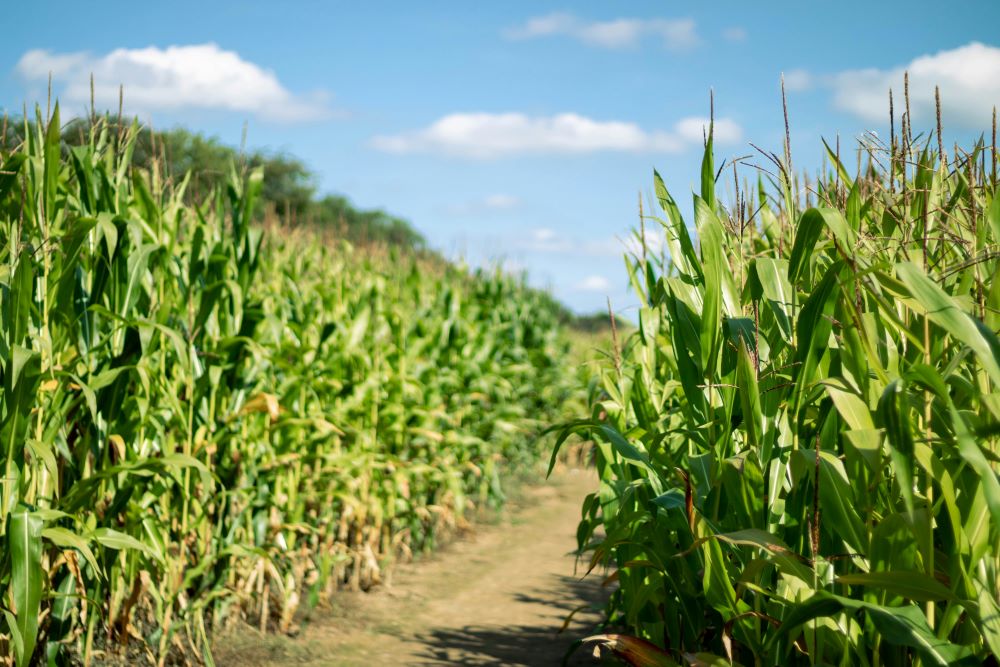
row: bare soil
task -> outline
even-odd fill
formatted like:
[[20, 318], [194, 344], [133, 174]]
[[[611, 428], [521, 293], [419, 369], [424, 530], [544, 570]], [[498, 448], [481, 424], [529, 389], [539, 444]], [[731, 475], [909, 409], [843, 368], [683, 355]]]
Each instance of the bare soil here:
[[[249, 629], [217, 640], [215, 654], [219, 666], [258, 667], [277, 665], [389, 666], [394, 665], [516, 665], [539, 666], [559, 665], [574, 641], [592, 633], [601, 616], [599, 610], [607, 592], [601, 589], [598, 573], [582, 579], [587, 564], [576, 564], [572, 551], [582, 498], [597, 487], [592, 471], [570, 470], [558, 473], [542, 485], [525, 487], [496, 521], [478, 525], [473, 532], [430, 557], [395, 568], [391, 584], [367, 593], [338, 594], [335, 607], [315, 615], [296, 638], [263, 636]], [[597, 664], [585, 647], [573, 653], [569, 665]], [[576, 612], [563, 630], [566, 618]]]

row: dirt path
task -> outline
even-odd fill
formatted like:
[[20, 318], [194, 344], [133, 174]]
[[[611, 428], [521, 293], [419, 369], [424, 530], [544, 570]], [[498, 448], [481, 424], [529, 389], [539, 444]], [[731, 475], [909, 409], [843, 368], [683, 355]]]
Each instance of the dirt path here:
[[[417, 563], [401, 566], [394, 573], [391, 586], [371, 593], [340, 594], [336, 609], [313, 620], [297, 639], [248, 636], [221, 642], [216, 655], [219, 665], [330, 665], [375, 667], [385, 665], [558, 665], [571, 642], [588, 634], [600, 617], [592, 608], [578, 611], [564, 632], [558, 633], [568, 613], [584, 605], [599, 606], [603, 595], [597, 575], [581, 581], [574, 574], [574, 557], [568, 553], [575, 543], [575, 533], [582, 497], [597, 486], [591, 472], [570, 471], [555, 475], [545, 486], [529, 487], [496, 524], [478, 527], [474, 534]], [[588, 650], [579, 650], [569, 665], [594, 664]]]

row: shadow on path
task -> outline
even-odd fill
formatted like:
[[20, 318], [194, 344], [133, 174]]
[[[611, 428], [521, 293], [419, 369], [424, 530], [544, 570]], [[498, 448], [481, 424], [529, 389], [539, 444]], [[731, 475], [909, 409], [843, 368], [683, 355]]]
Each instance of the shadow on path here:
[[[428, 666], [452, 665], [467, 666], [523, 666], [538, 667], [559, 665], [569, 646], [568, 642], [549, 630], [526, 626], [514, 626], [502, 630], [492, 627], [470, 627], [457, 631], [436, 631], [421, 640], [427, 645], [427, 655], [418, 664]], [[593, 660], [584, 648], [575, 653], [569, 665], [593, 665]]]
[[[600, 577], [592, 576], [585, 579], [562, 575], [551, 575], [551, 585], [529, 593], [517, 593], [512, 596], [518, 604], [541, 605], [550, 608], [553, 623], [547, 626], [529, 625], [498, 626], [494, 625], [471, 625], [458, 629], [435, 630], [419, 637], [425, 651], [417, 664], [422, 666], [441, 665], [474, 666], [513, 666], [544, 667], [559, 665], [575, 642], [582, 638], [579, 629], [582, 624], [596, 622], [607, 593], [600, 587]], [[565, 664], [573, 666], [597, 664], [587, 648], [578, 648]], [[572, 613], [574, 630], [559, 631], [564, 620]]]
[[[596, 572], [581, 580], [586, 565], [577, 568], [572, 554], [582, 499], [597, 485], [593, 471], [561, 471], [542, 485], [526, 487], [518, 502], [512, 503], [496, 524], [483, 525], [427, 558], [396, 568], [391, 585], [368, 593], [343, 592], [334, 597], [332, 608], [305, 626], [297, 640], [248, 632], [227, 638], [216, 659], [220, 667], [276, 667], [280, 665], [357, 667], [457, 665], [557, 667], [574, 643], [591, 634], [604, 615], [600, 612], [610, 591], [601, 588], [602, 575]], [[599, 664], [586, 647], [575, 652], [567, 664], [577, 666]]]

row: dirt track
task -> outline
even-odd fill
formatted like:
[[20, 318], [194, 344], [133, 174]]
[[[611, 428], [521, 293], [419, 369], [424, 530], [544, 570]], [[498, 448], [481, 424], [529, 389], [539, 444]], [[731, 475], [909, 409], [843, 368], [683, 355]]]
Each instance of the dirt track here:
[[[396, 569], [391, 586], [372, 592], [340, 595], [335, 609], [316, 616], [296, 639], [245, 635], [220, 642], [215, 653], [218, 664], [242, 667], [273, 665], [326, 665], [375, 667], [385, 665], [558, 665], [572, 641], [588, 634], [600, 617], [592, 608], [601, 602], [600, 576], [593, 575], [582, 581], [574, 573], [574, 557], [568, 553], [574, 546], [580, 504], [585, 494], [596, 488], [596, 479], [591, 472], [570, 471], [555, 475], [546, 485], [525, 488], [517, 502], [496, 523], [478, 527], [472, 535], [456, 542], [434, 556]], [[595, 664], [584, 648], [575, 654], [570, 665]], [[575, 615], [565, 631], [558, 633], [568, 613], [588, 604]]]

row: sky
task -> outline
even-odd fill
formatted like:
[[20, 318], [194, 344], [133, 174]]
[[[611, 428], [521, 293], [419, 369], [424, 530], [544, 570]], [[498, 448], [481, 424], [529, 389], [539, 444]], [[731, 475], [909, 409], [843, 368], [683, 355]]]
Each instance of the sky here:
[[630, 232], [638, 223], [638, 196], [650, 197], [654, 167], [680, 202], [689, 202], [698, 177], [710, 91], [714, 92], [717, 161], [755, 153], [749, 142], [780, 154], [784, 132], [779, 81], [785, 74], [794, 165], [816, 171], [822, 158], [821, 137], [851, 141], [868, 131], [888, 134], [888, 89], [901, 93], [903, 70], [909, 70], [915, 129], [934, 127], [933, 86], [941, 86], [946, 139], [964, 140], [989, 132], [992, 108], [1000, 104], [1000, 0], [842, 2], [613, 2], [486, 1], [354, 2], [176, 0], [170, 3], [78, 2], [15, 3], [3, 11], [8, 30], [0, 44], [0, 107], [13, 113], [46, 99], [49, 75], [65, 114], [88, 109], [92, 73], [99, 107], [117, 108], [118, 85], [124, 85], [126, 110], [158, 128], [185, 126], [238, 146], [245, 125], [249, 146], [296, 155], [317, 173], [319, 191], [346, 195], [360, 207], [385, 209], [411, 221], [435, 249], [477, 265], [501, 262], [583, 314], [612, 306], [627, 318], [634, 307], [622, 258]]

